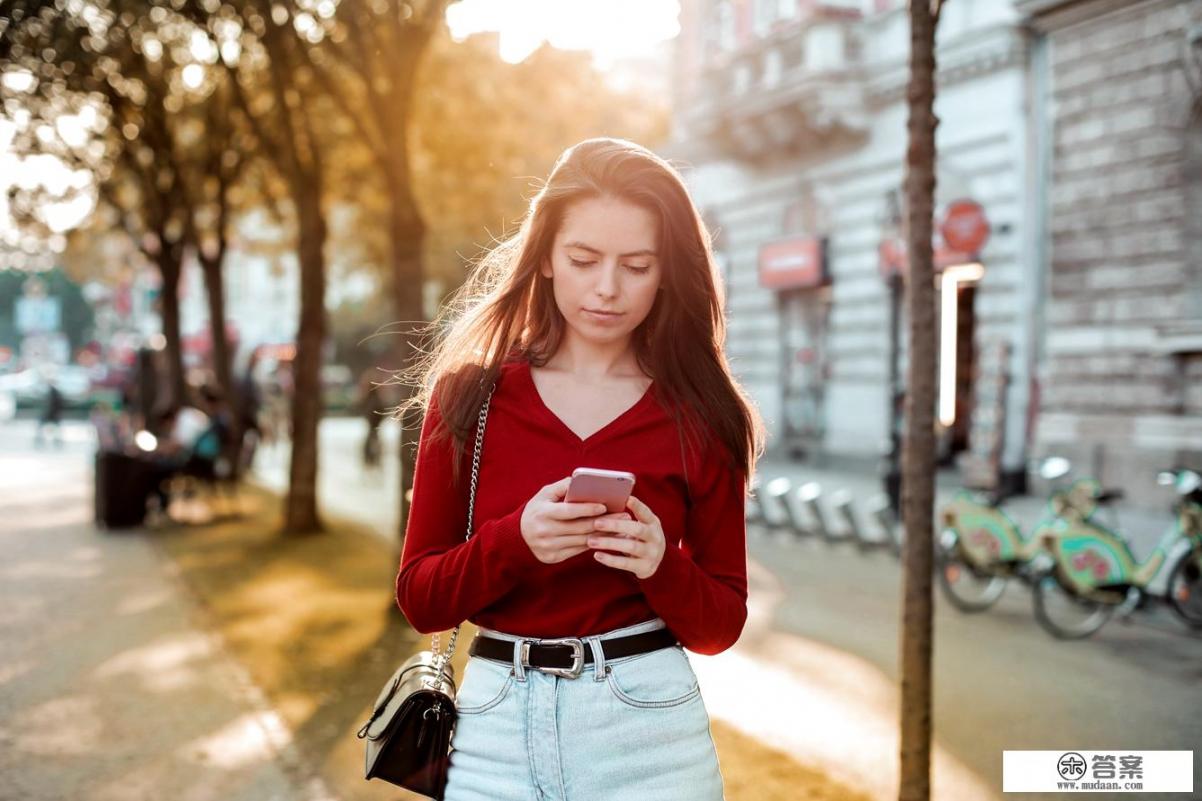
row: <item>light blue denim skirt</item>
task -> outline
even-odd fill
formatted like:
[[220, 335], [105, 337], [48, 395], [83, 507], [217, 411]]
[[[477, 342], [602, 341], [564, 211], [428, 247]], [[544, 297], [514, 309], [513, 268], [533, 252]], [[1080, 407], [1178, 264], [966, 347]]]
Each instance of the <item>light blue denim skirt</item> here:
[[[722, 779], [706, 710], [696, 676], [683, 648], [679, 645], [606, 661], [598, 640], [664, 628], [664, 621], [658, 618], [584, 639], [595, 660], [576, 678], [561, 677], [521, 665], [519, 659], [509, 666], [473, 655], [468, 662], [456, 698], [458, 714], [453, 740], [445, 801], [720, 801], [723, 797]], [[481, 634], [516, 641], [522, 638], [481, 627]]]

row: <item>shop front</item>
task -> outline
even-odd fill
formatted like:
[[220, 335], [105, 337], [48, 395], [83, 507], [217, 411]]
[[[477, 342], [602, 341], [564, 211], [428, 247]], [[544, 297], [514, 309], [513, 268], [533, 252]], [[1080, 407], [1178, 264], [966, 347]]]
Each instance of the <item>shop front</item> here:
[[765, 244], [759, 249], [758, 260], [759, 285], [774, 292], [779, 323], [782, 430], [784, 450], [795, 458], [808, 458], [821, 452], [826, 431], [825, 416], [825, 390], [829, 373], [827, 345], [831, 299], [826, 238], [810, 236], [792, 236]]

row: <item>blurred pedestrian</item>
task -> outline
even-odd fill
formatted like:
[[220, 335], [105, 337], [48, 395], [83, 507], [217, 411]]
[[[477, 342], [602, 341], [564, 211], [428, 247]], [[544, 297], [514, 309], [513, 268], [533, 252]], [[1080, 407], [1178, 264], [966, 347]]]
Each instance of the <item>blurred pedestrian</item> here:
[[47, 385], [47, 390], [42, 413], [39, 419], [35, 433], [35, 447], [41, 447], [44, 441], [44, 430], [49, 426], [55, 447], [61, 447], [62, 443], [61, 427], [63, 407], [63, 397], [54, 380], [48, 380]]
[[252, 351], [238, 388], [239, 413], [238, 426], [241, 432], [241, 439], [239, 453], [239, 474], [251, 468], [258, 443], [262, 438], [262, 427], [260, 421], [262, 398], [258, 382], [257, 370], [260, 357], [258, 351]]
[[[437, 633], [469, 620], [479, 627], [459, 690], [445, 800], [538, 797], [546, 787], [569, 797], [715, 801], [723, 797], [723, 782], [698, 681], [684, 649], [714, 655], [734, 645], [747, 619], [746, 485], [763, 440], [763, 421], [731, 374], [724, 352], [723, 296], [707, 230], [676, 169], [638, 144], [608, 138], [588, 140], [566, 150], [532, 203], [518, 233], [484, 258], [464, 289], [465, 307], [424, 366], [420, 391], [411, 403], [425, 408], [397, 590], [397, 602], [417, 632]], [[630, 471], [638, 480], [622, 511], [610, 512], [591, 494], [565, 501], [573, 470], [580, 467]], [[482, 407], [487, 415], [479, 471], [470, 471]]]
[[216, 388], [206, 385], [196, 392], [191, 403], [169, 409], [161, 416], [158, 427], [159, 433], [154, 450], [144, 458], [152, 466], [154, 491], [159, 500], [160, 511], [166, 513], [169, 503], [168, 483], [177, 476], [187, 476], [200, 481], [211, 483], [228, 476], [230, 446], [231, 414]]
[[362, 373], [359, 380], [357, 405], [365, 420], [367, 429], [362, 449], [362, 461], [365, 468], [369, 470], [379, 469], [381, 456], [380, 426], [391, 407], [386, 401], [382, 387], [373, 377], [374, 371], [369, 369]]

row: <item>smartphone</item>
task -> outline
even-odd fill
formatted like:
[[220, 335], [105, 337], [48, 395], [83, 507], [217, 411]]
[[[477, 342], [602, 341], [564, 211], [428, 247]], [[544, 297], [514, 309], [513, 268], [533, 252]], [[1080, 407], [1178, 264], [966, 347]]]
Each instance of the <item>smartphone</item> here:
[[609, 514], [624, 511], [635, 482], [635, 475], [630, 472], [581, 467], [574, 470], [565, 498], [566, 502], [585, 502], [604, 503]]

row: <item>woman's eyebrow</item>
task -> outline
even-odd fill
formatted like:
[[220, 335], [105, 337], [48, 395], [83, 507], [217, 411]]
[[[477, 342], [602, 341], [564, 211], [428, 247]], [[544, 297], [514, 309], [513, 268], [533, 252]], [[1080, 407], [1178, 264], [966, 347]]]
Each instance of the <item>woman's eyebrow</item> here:
[[[581, 249], [597, 255], [604, 253], [598, 249], [577, 241], [565, 243], [564, 248], [572, 248]], [[646, 249], [620, 254], [619, 258], [624, 258], [645, 255], [655, 257], [658, 255], [654, 250]]]

